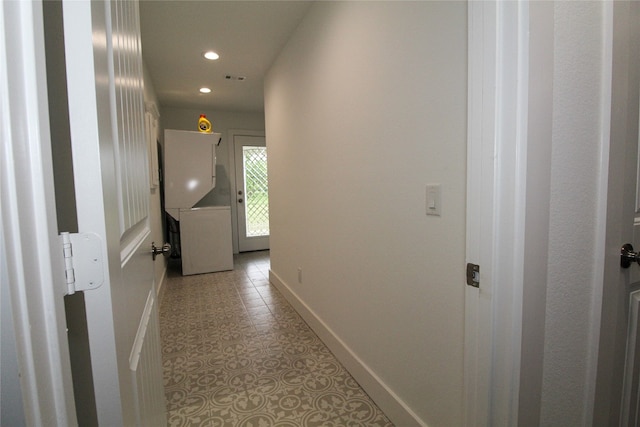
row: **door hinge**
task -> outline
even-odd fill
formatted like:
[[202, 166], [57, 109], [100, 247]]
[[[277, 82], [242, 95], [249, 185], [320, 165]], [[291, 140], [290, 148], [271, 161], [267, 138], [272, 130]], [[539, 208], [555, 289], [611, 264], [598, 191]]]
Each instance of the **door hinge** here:
[[480, 276], [479, 272], [480, 270], [480, 266], [472, 263], [468, 263], [466, 269], [466, 282], [468, 286], [472, 286], [478, 288], [480, 284]]
[[66, 281], [65, 295], [69, 295], [73, 294], [77, 291], [84, 291], [98, 288], [104, 281], [104, 259], [102, 249], [102, 242], [100, 237], [93, 233], [74, 233], [62, 232], [59, 237], [64, 259], [64, 266]]

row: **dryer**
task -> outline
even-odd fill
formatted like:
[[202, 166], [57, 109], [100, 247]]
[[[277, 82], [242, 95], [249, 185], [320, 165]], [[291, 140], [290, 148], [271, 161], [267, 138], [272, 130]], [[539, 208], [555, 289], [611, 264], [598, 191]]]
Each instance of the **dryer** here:
[[185, 275], [227, 270], [233, 269], [233, 252], [231, 238], [231, 215], [229, 206], [207, 207], [193, 207], [216, 186], [216, 148], [221, 136], [219, 133], [208, 133], [174, 130], [165, 130], [164, 147], [164, 175], [165, 211], [179, 224], [181, 251], [182, 271]]

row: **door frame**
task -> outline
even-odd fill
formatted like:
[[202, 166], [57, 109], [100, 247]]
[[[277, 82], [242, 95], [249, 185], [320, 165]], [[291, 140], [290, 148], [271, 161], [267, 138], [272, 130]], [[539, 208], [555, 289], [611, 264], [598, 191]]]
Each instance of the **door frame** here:
[[236, 198], [238, 189], [237, 186], [235, 160], [235, 136], [249, 136], [266, 137], [265, 131], [247, 130], [232, 129], [227, 131], [228, 143], [229, 148], [228, 152], [229, 160], [229, 177], [231, 193], [230, 199], [232, 222], [232, 232], [233, 254], [239, 254], [238, 217]]
[[[554, 12], [552, 2], [469, 2], [469, 56], [467, 261], [481, 264], [480, 290], [466, 289], [465, 370], [465, 425], [539, 425], [540, 419], [545, 332], [548, 253], [550, 183], [549, 174], [553, 102], [552, 91], [554, 60]], [[602, 388], [601, 380], [611, 374], [602, 370], [602, 352], [607, 352], [606, 334], [599, 333], [608, 329], [612, 320], [603, 310], [603, 287], [609, 266], [619, 275], [619, 239], [609, 242], [607, 223], [612, 220], [611, 202], [611, 177], [619, 171], [610, 142], [612, 56], [614, 39], [613, 12], [616, 2], [603, 2], [602, 7], [602, 54], [599, 150], [597, 177], [594, 183], [599, 201], [594, 209], [593, 247], [586, 248], [594, 263], [590, 283], [585, 283], [585, 290], [591, 289], [591, 316], [583, 327], [588, 339], [584, 383], [582, 394], [585, 425], [608, 425], [608, 420], [598, 419], [603, 401], [610, 402], [610, 389]], [[574, 263], [566, 268], [580, 267]]]
[[26, 425], [77, 425], [73, 393], [63, 296], [65, 287], [62, 254], [58, 243], [49, 122], [42, 2], [3, 2], [0, 6], [0, 27], [5, 28], [0, 34], [0, 131], [2, 156], [0, 156], [2, 237], [2, 249], [7, 268], [2, 285], [8, 287], [16, 341], [21, 389], [11, 391], [22, 396]]
[[466, 262], [480, 265], [480, 288], [465, 286], [464, 422], [466, 426], [509, 425], [537, 425], [539, 419], [544, 348], [549, 212], [553, 86], [553, 4], [536, 2], [468, 2], [468, 121]]
[[[505, 144], [505, 138], [526, 127], [523, 115], [527, 108], [526, 89], [510, 80], [509, 85], [498, 85], [505, 76], [516, 76], [522, 86], [526, 81], [524, 64], [527, 59], [526, 51], [520, 56], [514, 54], [512, 49], [527, 48], [526, 40], [522, 37], [527, 19], [517, 20], [518, 13], [527, 14], [526, 3], [508, 4], [502, 2], [468, 2], [468, 98], [466, 262], [480, 265], [480, 288], [465, 287], [464, 426], [486, 426], [494, 424], [517, 425], [517, 409], [511, 402], [518, 402], [518, 375], [520, 368], [522, 269], [522, 246], [515, 247], [516, 236], [521, 237], [524, 231], [522, 216], [525, 177], [522, 176], [523, 167], [512, 168], [508, 164], [521, 166], [526, 159], [526, 140], [520, 137], [511, 145]], [[511, 325], [511, 330], [497, 328], [496, 324]], [[504, 263], [513, 266], [508, 269], [499, 264], [500, 254]], [[502, 364], [496, 364], [496, 354], [501, 354]], [[517, 41], [517, 46], [507, 44], [508, 40]], [[496, 226], [498, 212], [502, 226]], [[511, 289], [504, 283], [510, 280], [513, 285]], [[517, 106], [509, 109], [505, 105]], [[511, 247], [511, 253], [504, 253]]]

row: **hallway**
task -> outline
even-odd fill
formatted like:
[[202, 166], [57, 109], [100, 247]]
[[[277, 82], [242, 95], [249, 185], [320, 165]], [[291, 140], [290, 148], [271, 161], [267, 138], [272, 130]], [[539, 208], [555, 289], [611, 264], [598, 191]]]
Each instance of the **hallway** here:
[[390, 422], [289, 304], [269, 282], [269, 251], [244, 253], [234, 256], [234, 271], [181, 277], [177, 264], [170, 263], [160, 311], [165, 394], [169, 426], [281, 426], [286, 427], [309, 426], [394, 426]]

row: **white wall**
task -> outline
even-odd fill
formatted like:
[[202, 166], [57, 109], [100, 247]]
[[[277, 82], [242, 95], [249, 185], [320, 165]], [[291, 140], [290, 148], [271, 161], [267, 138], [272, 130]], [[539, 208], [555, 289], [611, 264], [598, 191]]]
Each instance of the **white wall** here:
[[599, 246], [597, 230], [600, 201], [598, 191], [601, 168], [601, 90], [603, 83], [603, 4], [599, 2], [556, 2], [554, 6], [555, 20], [553, 120], [548, 267], [544, 356], [540, 425], [588, 425], [595, 358], [592, 331], [599, 326], [599, 311], [592, 302], [602, 279], [596, 250]]
[[[272, 277], [299, 298], [297, 306], [305, 306], [343, 346], [365, 369], [352, 371], [398, 425], [406, 425], [413, 411], [415, 421], [434, 426], [462, 424], [465, 219], [467, 35], [466, 2], [321, 2], [315, 3], [270, 70], [265, 83], [265, 108], [270, 188]], [[442, 217], [425, 216], [425, 184], [442, 183]], [[387, 394], [367, 385], [372, 378], [387, 388]], [[405, 415], [398, 411], [398, 402], [406, 408]], [[298, 283], [298, 268], [302, 269], [302, 283]]]
[[196, 131], [198, 119], [201, 114], [205, 114], [212, 123], [213, 130], [222, 134], [222, 141], [217, 148], [216, 188], [203, 198], [201, 205], [206, 206], [229, 206], [231, 202], [229, 169], [229, 147], [231, 143], [228, 139], [228, 131], [234, 129], [264, 131], [264, 114], [260, 112], [240, 112], [205, 110], [196, 110], [163, 106], [161, 112], [163, 129], [171, 129]]

